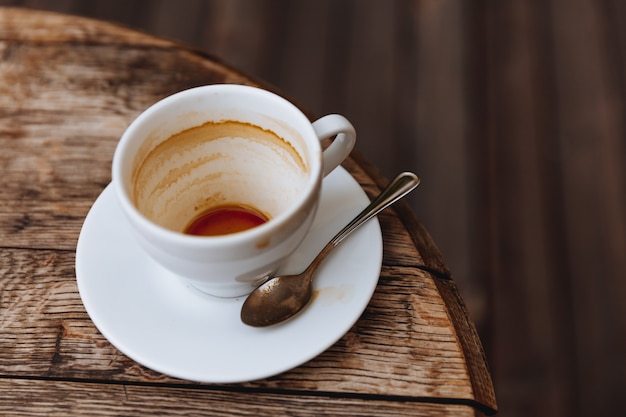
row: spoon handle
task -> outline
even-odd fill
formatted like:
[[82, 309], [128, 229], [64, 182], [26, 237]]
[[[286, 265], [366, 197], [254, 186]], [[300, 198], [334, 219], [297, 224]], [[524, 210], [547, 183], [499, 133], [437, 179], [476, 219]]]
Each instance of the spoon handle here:
[[408, 172], [403, 172], [393, 179], [383, 191], [356, 217], [341, 230], [329, 243], [335, 246], [339, 244], [350, 234], [363, 224], [406, 195], [419, 185], [420, 179], [414, 173]]
[[414, 173], [408, 172], [403, 172], [393, 179], [383, 191], [358, 215], [331, 239], [331, 240], [321, 251], [307, 269], [307, 271], [313, 271], [329, 252], [338, 245], [349, 235], [363, 224], [406, 195], [419, 185], [420, 179]]

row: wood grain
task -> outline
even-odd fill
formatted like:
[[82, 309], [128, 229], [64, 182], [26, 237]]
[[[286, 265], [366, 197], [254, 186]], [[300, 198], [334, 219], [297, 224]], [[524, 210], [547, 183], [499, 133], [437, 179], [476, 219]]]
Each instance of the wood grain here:
[[[0, 0], [0, 4], [11, 4], [71, 12], [119, 22], [190, 43], [276, 85], [315, 113], [335, 111], [348, 115], [359, 131], [359, 147], [387, 177], [402, 169], [415, 169], [424, 179], [410, 203], [439, 245], [482, 336], [493, 371], [501, 412], [510, 416], [543, 415], [559, 416], [616, 415], [623, 411], [625, 364], [624, 264], [625, 182], [623, 128], [626, 98], [626, 6], [622, 0], [577, 1], [411, 0], [384, 2], [373, 0], [257, 1], [185, 0], [183, 9], [178, 2], [139, 0]], [[113, 34], [102, 33], [98, 36], [118, 42]], [[410, 256], [402, 256], [403, 265], [410, 265]], [[145, 44], [163, 41], [143, 38]], [[407, 239], [393, 235], [393, 242]]]
[[4, 416], [37, 416], [42, 415], [63, 417], [71, 415], [108, 416], [143, 416], [147, 415], [176, 416], [201, 415], [205, 416], [246, 415], [254, 416], [263, 415], [318, 416], [322, 412], [328, 415], [356, 417], [360, 416], [407, 415], [422, 417], [431, 416], [474, 416], [475, 412], [470, 406], [416, 402], [380, 400], [365, 400], [361, 398], [342, 397], [323, 393], [307, 396], [295, 396], [269, 392], [234, 392], [217, 388], [191, 389], [184, 387], [170, 387], [123, 384], [110, 384], [57, 381], [39, 381], [12, 379], [1, 379], [0, 384], [0, 413]]
[[573, 1], [481, 1], [476, 14], [483, 19], [477, 27], [483, 48], [477, 48], [484, 60], [479, 64], [484, 85], [482, 125], [478, 148], [484, 150], [479, 156], [485, 203], [481, 224], [484, 236], [480, 243], [483, 273], [490, 278], [493, 300], [493, 361], [495, 372], [506, 382], [498, 397], [508, 404], [509, 416], [537, 415], [572, 416], [619, 414], [623, 408], [623, 378], [626, 373], [624, 304], [626, 259], [626, 179], [623, 167], [626, 102], [624, 98], [623, 45], [623, 6], [617, 2]]
[[[26, 381], [38, 387], [40, 399], [52, 391], [63, 409], [71, 402], [61, 394], [70, 387], [80, 387], [82, 400], [100, 384], [107, 384], [102, 404], [116, 404], [120, 386], [132, 385], [145, 403], [160, 390], [176, 389], [181, 398], [208, 391], [225, 390], [229, 407], [241, 397], [232, 392], [253, 393], [275, 392], [277, 397], [262, 400], [260, 408], [269, 414], [273, 399], [288, 411], [308, 401], [332, 413], [354, 400], [359, 407], [367, 403], [374, 407], [365, 413], [389, 414], [415, 407], [418, 413], [468, 412], [467, 405], [489, 413], [496, 409], [495, 398], [480, 341], [441, 255], [430, 237], [405, 204], [380, 216], [384, 242], [384, 261], [378, 288], [362, 318], [335, 346], [303, 366], [266, 380], [224, 387], [186, 383], [143, 368], [117, 351], [95, 329], [84, 310], [77, 291], [73, 267], [75, 246], [82, 222], [91, 204], [110, 180], [110, 165], [114, 147], [127, 124], [143, 109], [167, 94], [198, 85], [222, 82], [257, 84], [251, 79], [177, 43], [147, 37], [114, 25], [45, 13], [0, 8], [0, 147], [1, 188], [0, 231], [0, 331], [0, 382], [19, 387]], [[343, 164], [371, 196], [385, 181], [357, 155]], [[97, 404], [81, 400], [76, 411], [86, 411]], [[134, 413], [139, 405], [128, 403], [119, 409]], [[326, 395], [340, 400], [327, 402], [320, 400]], [[38, 405], [22, 411], [36, 413]]]

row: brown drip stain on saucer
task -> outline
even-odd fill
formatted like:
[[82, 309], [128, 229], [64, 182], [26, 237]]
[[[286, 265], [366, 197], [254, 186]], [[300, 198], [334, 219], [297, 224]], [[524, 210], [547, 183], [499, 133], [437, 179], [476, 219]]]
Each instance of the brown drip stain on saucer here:
[[354, 288], [352, 284], [343, 284], [339, 286], [331, 286], [318, 289], [313, 291], [311, 299], [312, 302], [318, 300], [327, 304], [334, 302], [349, 302], [352, 297], [354, 293]]

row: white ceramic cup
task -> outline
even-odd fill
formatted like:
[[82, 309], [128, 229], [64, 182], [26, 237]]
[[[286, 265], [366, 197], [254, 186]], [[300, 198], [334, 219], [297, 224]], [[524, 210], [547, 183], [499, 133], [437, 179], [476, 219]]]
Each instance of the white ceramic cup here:
[[[280, 96], [254, 87], [224, 84], [198, 87], [169, 96], [148, 108], [131, 123], [120, 140], [113, 157], [112, 180], [118, 200], [140, 244], [153, 259], [203, 292], [220, 297], [235, 297], [248, 294], [274, 272], [304, 239], [312, 223], [320, 196], [322, 180], [347, 157], [355, 144], [356, 134], [350, 122], [340, 115], [329, 115], [311, 123], [300, 110]], [[198, 213], [211, 207], [230, 204], [251, 206], [270, 217], [266, 223], [242, 232], [217, 236], [193, 236], [182, 232]], [[337, 135], [327, 150], [322, 151], [320, 140]]]

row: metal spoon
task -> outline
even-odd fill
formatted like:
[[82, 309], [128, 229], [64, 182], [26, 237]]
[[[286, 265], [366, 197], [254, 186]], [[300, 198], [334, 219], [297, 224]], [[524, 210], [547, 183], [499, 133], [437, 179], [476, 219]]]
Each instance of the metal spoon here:
[[353, 220], [340, 231], [321, 251], [303, 273], [295, 275], [273, 277], [260, 286], [248, 296], [242, 307], [241, 314], [241, 320], [246, 324], [257, 327], [267, 326], [279, 323], [288, 319], [295, 315], [309, 303], [312, 295], [312, 281], [315, 271], [325, 257], [349, 235], [367, 221], [406, 195], [420, 184], [420, 180], [414, 173], [406, 172], [400, 174]]

